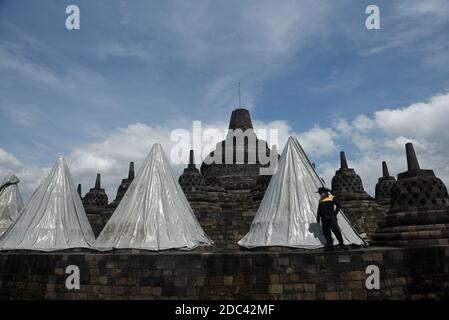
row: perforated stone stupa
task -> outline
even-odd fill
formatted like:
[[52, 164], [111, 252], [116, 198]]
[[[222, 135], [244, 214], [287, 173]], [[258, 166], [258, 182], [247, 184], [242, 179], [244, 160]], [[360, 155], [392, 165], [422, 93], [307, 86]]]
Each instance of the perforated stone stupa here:
[[105, 192], [105, 189], [101, 188], [101, 175], [98, 173], [96, 177], [96, 180], [94, 188], [91, 188], [88, 193], [87, 192], [83, 199], [83, 204], [85, 208], [92, 207], [102, 208], [106, 208], [108, 204], [108, 198]]
[[359, 233], [366, 233], [369, 239], [373, 235], [378, 226], [378, 222], [384, 215], [384, 208], [378, 205], [375, 201], [364, 189], [362, 180], [352, 167], [349, 169], [345, 154], [342, 150], [340, 154], [340, 160], [341, 164], [332, 180], [332, 192], [339, 200], [346, 216]]
[[382, 166], [383, 176], [378, 179], [378, 182], [375, 187], [375, 196], [376, 202], [383, 206], [388, 210], [390, 205], [391, 199], [391, 192], [392, 186], [396, 183], [396, 179], [392, 176], [390, 176], [386, 161], [382, 161]]
[[[91, 188], [88, 193], [86, 193], [84, 197], [81, 198], [86, 213], [93, 230], [94, 234], [97, 236], [100, 232], [108, 220], [112, 213], [112, 210], [108, 210], [108, 197], [106, 193], [105, 194], [105, 189], [101, 188], [101, 175], [97, 174], [96, 180], [94, 188]], [[81, 186], [79, 186], [79, 194], [81, 191]]]
[[210, 176], [205, 178], [204, 179], [206, 191], [211, 192], [223, 192], [225, 191], [222, 184], [220, 179], [219, 178], [214, 176]]
[[189, 161], [188, 167], [184, 169], [183, 174], [179, 178], [179, 183], [181, 187], [186, 194], [198, 193], [203, 194], [206, 190], [206, 186], [203, 177], [195, 165], [194, 156], [194, 150], [190, 150]]
[[342, 201], [351, 200], [366, 200], [373, 198], [367, 194], [364, 189], [362, 181], [360, 177], [353, 168], [349, 168], [346, 157], [344, 151], [341, 151], [340, 156], [340, 169], [337, 170], [335, 175], [332, 180], [332, 190], [335, 195]]
[[442, 180], [435, 176], [433, 170], [425, 170], [420, 168], [413, 145], [410, 143], [406, 144], [407, 171], [399, 174], [397, 182], [393, 185], [391, 193], [391, 207], [388, 213], [385, 217], [379, 224], [380, 228], [377, 231], [374, 237], [375, 242], [380, 245], [403, 246], [417, 246], [449, 244], [449, 197], [447, 189]]
[[222, 209], [219, 204], [220, 197], [224, 194], [224, 190], [221, 186], [219, 179], [215, 177], [210, 177], [216, 179], [216, 180], [209, 179], [209, 187], [205, 184], [205, 179], [195, 165], [194, 151], [191, 149], [189, 156], [189, 164], [184, 170], [178, 181], [191, 207], [194, 212], [197, 219], [200, 223], [205, 232], [214, 242], [218, 246], [226, 246], [225, 242], [224, 229], [225, 231]]

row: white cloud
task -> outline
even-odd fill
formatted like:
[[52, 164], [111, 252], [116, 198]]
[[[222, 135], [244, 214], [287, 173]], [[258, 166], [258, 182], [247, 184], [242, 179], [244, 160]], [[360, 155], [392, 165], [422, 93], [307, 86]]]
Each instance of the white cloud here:
[[0, 166], [3, 167], [12, 167], [10, 168], [18, 167], [22, 164], [21, 163], [16, 157], [4, 150], [5, 149], [0, 148]]
[[375, 112], [374, 116], [374, 120], [379, 128], [388, 136], [396, 136], [401, 135], [420, 140], [440, 142], [444, 143], [448, 141], [449, 137], [449, 128], [448, 124], [449, 114], [449, 93], [432, 97], [429, 101], [417, 103], [411, 105], [405, 108], [397, 109], [387, 109]]
[[[372, 193], [377, 180], [381, 173], [381, 162], [386, 159], [392, 175], [406, 170], [405, 145], [408, 141], [413, 143], [422, 168], [434, 169], [435, 173], [447, 183], [449, 182], [449, 125], [449, 93], [444, 94], [436, 95], [424, 102], [415, 103], [406, 107], [394, 109], [390, 108], [377, 111], [370, 117], [361, 114], [351, 121], [340, 119], [334, 123], [335, 129], [346, 134], [343, 138], [348, 139], [356, 149], [355, 155], [347, 154], [349, 165], [355, 168], [364, 181], [365, 189]], [[333, 163], [321, 168], [324, 176], [329, 183], [339, 163]]]
[[371, 130], [375, 127], [376, 123], [371, 119], [364, 115], [358, 115], [352, 122], [353, 126], [358, 130], [362, 132], [365, 132]]
[[83, 194], [94, 185], [96, 173], [102, 173], [102, 183], [107, 192], [111, 202], [114, 199], [117, 188], [121, 180], [127, 176], [129, 162], [134, 160], [137, 170], [142, 161], [149, 151], [154, 143], [161, 143], [166, 151], [168, 147], [172, 144], [169, 140], [170, 132], [168, 129], [155, 127], [153, 128], [141, 123], [136, 123], [120, 129], [116, 132], [107, 137], [102, 141], [78, 146], [67, 156], [71, 171], [75, 181], [83, 185]]
[[319, 126], [315, 126], [315, 127], [303, 133], [299, 134], [298, 138], [304, 149], [310, 156], [321, 156], [328, 155], [337, 151], [338, 147], [335, 141], [337, 135], [335, 131], [329, 128], [320, 128]]
[[352, 127], [350, 123], [345, 119], [339, 118], [334, 121], [333, 126], [338, 132], [342, 134], [347, 135], [351, 134], [353, 128]]
[[364, 152], [366, 151], [370, 151], [376, 148], [378, 145], [377, 141], [373, 138], [368, 135], [359, 133], [360, 132], [354, 132], [352, 135], [352, 143], [360, 150]]
[[0, 149], [0, 181], [2, 181], [4, 177], [10, 173], [14, 173], [19, 177], [20, 181], [19, 187], [21, 192], [27, 197], [36, 189], [40, 182], [43, 177], [49, 172], [49, 168], [42, 168], [34, 166], [27, 167], [18, 159], [15, 156], [1, 148]]

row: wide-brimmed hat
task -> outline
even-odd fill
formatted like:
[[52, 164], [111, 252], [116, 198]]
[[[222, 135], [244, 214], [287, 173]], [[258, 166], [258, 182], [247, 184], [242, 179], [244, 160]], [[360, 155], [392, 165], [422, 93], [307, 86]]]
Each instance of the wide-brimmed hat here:
[[332, 191], [324, 187], [319, 187], [317, 192], [315, 193], [321, 193], [319, 194], [323, 193], [327, 193], [325, 192], [329, 193]]

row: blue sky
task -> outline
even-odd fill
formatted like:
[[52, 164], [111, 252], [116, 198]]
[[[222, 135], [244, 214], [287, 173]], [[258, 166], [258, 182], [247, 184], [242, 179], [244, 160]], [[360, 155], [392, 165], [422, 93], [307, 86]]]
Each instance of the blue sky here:
[[[422, 163], [432, 168], [446, 181], [449, 176], [448, 160], [449, 68], [449, 2], [444, 0], [370, 1], [267, 1], [62, 1], [0, 0], [0, 175], [13, 171], [22, 179], [21, 188], [27, 196], [61, 154], [69, 158], [75, 182], [83, 182], [84, 191], [93, 185], [96, 171], [101, 171], [111, 201], [115, 196], [115, 189], [126, 174], [127, 161], [140, 161], [154, 142], [168, 143], [168, 135], [173, 128], [190, 128], [192, 119], [211, 126], [226, 126], [230, 113], [238, 104], [237, 83], [241, 81], [243, 105], [251, 110], [252, 117], [259, 127], [281, 126], [283, 137], [296, 134], [328, 183], [338, 165], [338, 151], [345, 149], [350, 164], [362, 175], [367, 190], [371, 191], [381, 170], [379, 161], [387, 159], [394, 174], [405, 169], [403, 142], [414, 141]], [[378, 4], [381, 14], [381, 30], [374, 31], [365, 29], [365, 7], [370, 4]], [[70, 4], [78, 5], [81, 12], [81, 30], [69, 31], [65, 28], [65, 7]]]

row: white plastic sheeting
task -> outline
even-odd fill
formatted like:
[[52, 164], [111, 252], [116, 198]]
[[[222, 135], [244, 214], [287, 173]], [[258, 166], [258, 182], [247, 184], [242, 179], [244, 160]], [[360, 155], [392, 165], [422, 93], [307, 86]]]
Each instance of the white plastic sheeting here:
[[[324, 186], [322, 182], [296, 138], [290, 137], [279, 161], [277, 171], [272, 177], [263, 199], [251, 225], [249, 232], [238, 242], [240, 246], [250, 248], [268, 246], [282, 246], [309, 249], [324, 247], [326, 242], [320, 226], [317, 222], [316, 214], [319, 202], [318, 187]], [[350, 224], [344, 214], [340, 211], [338, 218], [338, 223], [341, 229], [345, 244], [354, 244], [361, 245], [366, 244]]]
[[93, 232], [89, 223], [80, 198], [72, 181], [69, 170], [63, 158], [59, 158], [49, 175], [44, 179], [27, 204], [20, 213], [18, 217], [13, 223], [0, 240], [0, 250], [15, 250], [19, 249], [45, 251], [53, 251], [72, 248], [89, 248], [95, 239]]
[[3, 181], [0, 187], [0, 236], [6, 231], [11, 224], [17, 217], [20, 211], [23, 207], [23, 201], [19, 191], [18, 184], [20, 181], [15, 175], [9, 174]]
[[168, 160], [160, 144], [155, 144], [140, 169], [117, 208], [95, 242], [95, 248], [99, 250], [107, 250], [113, 248], [129, 248], [151, 250], [163, 250], [175, 248], [188, 250], [203, 245], [211, 245], [212, 241], [206, 235], [197, 220], [176, 178]]

